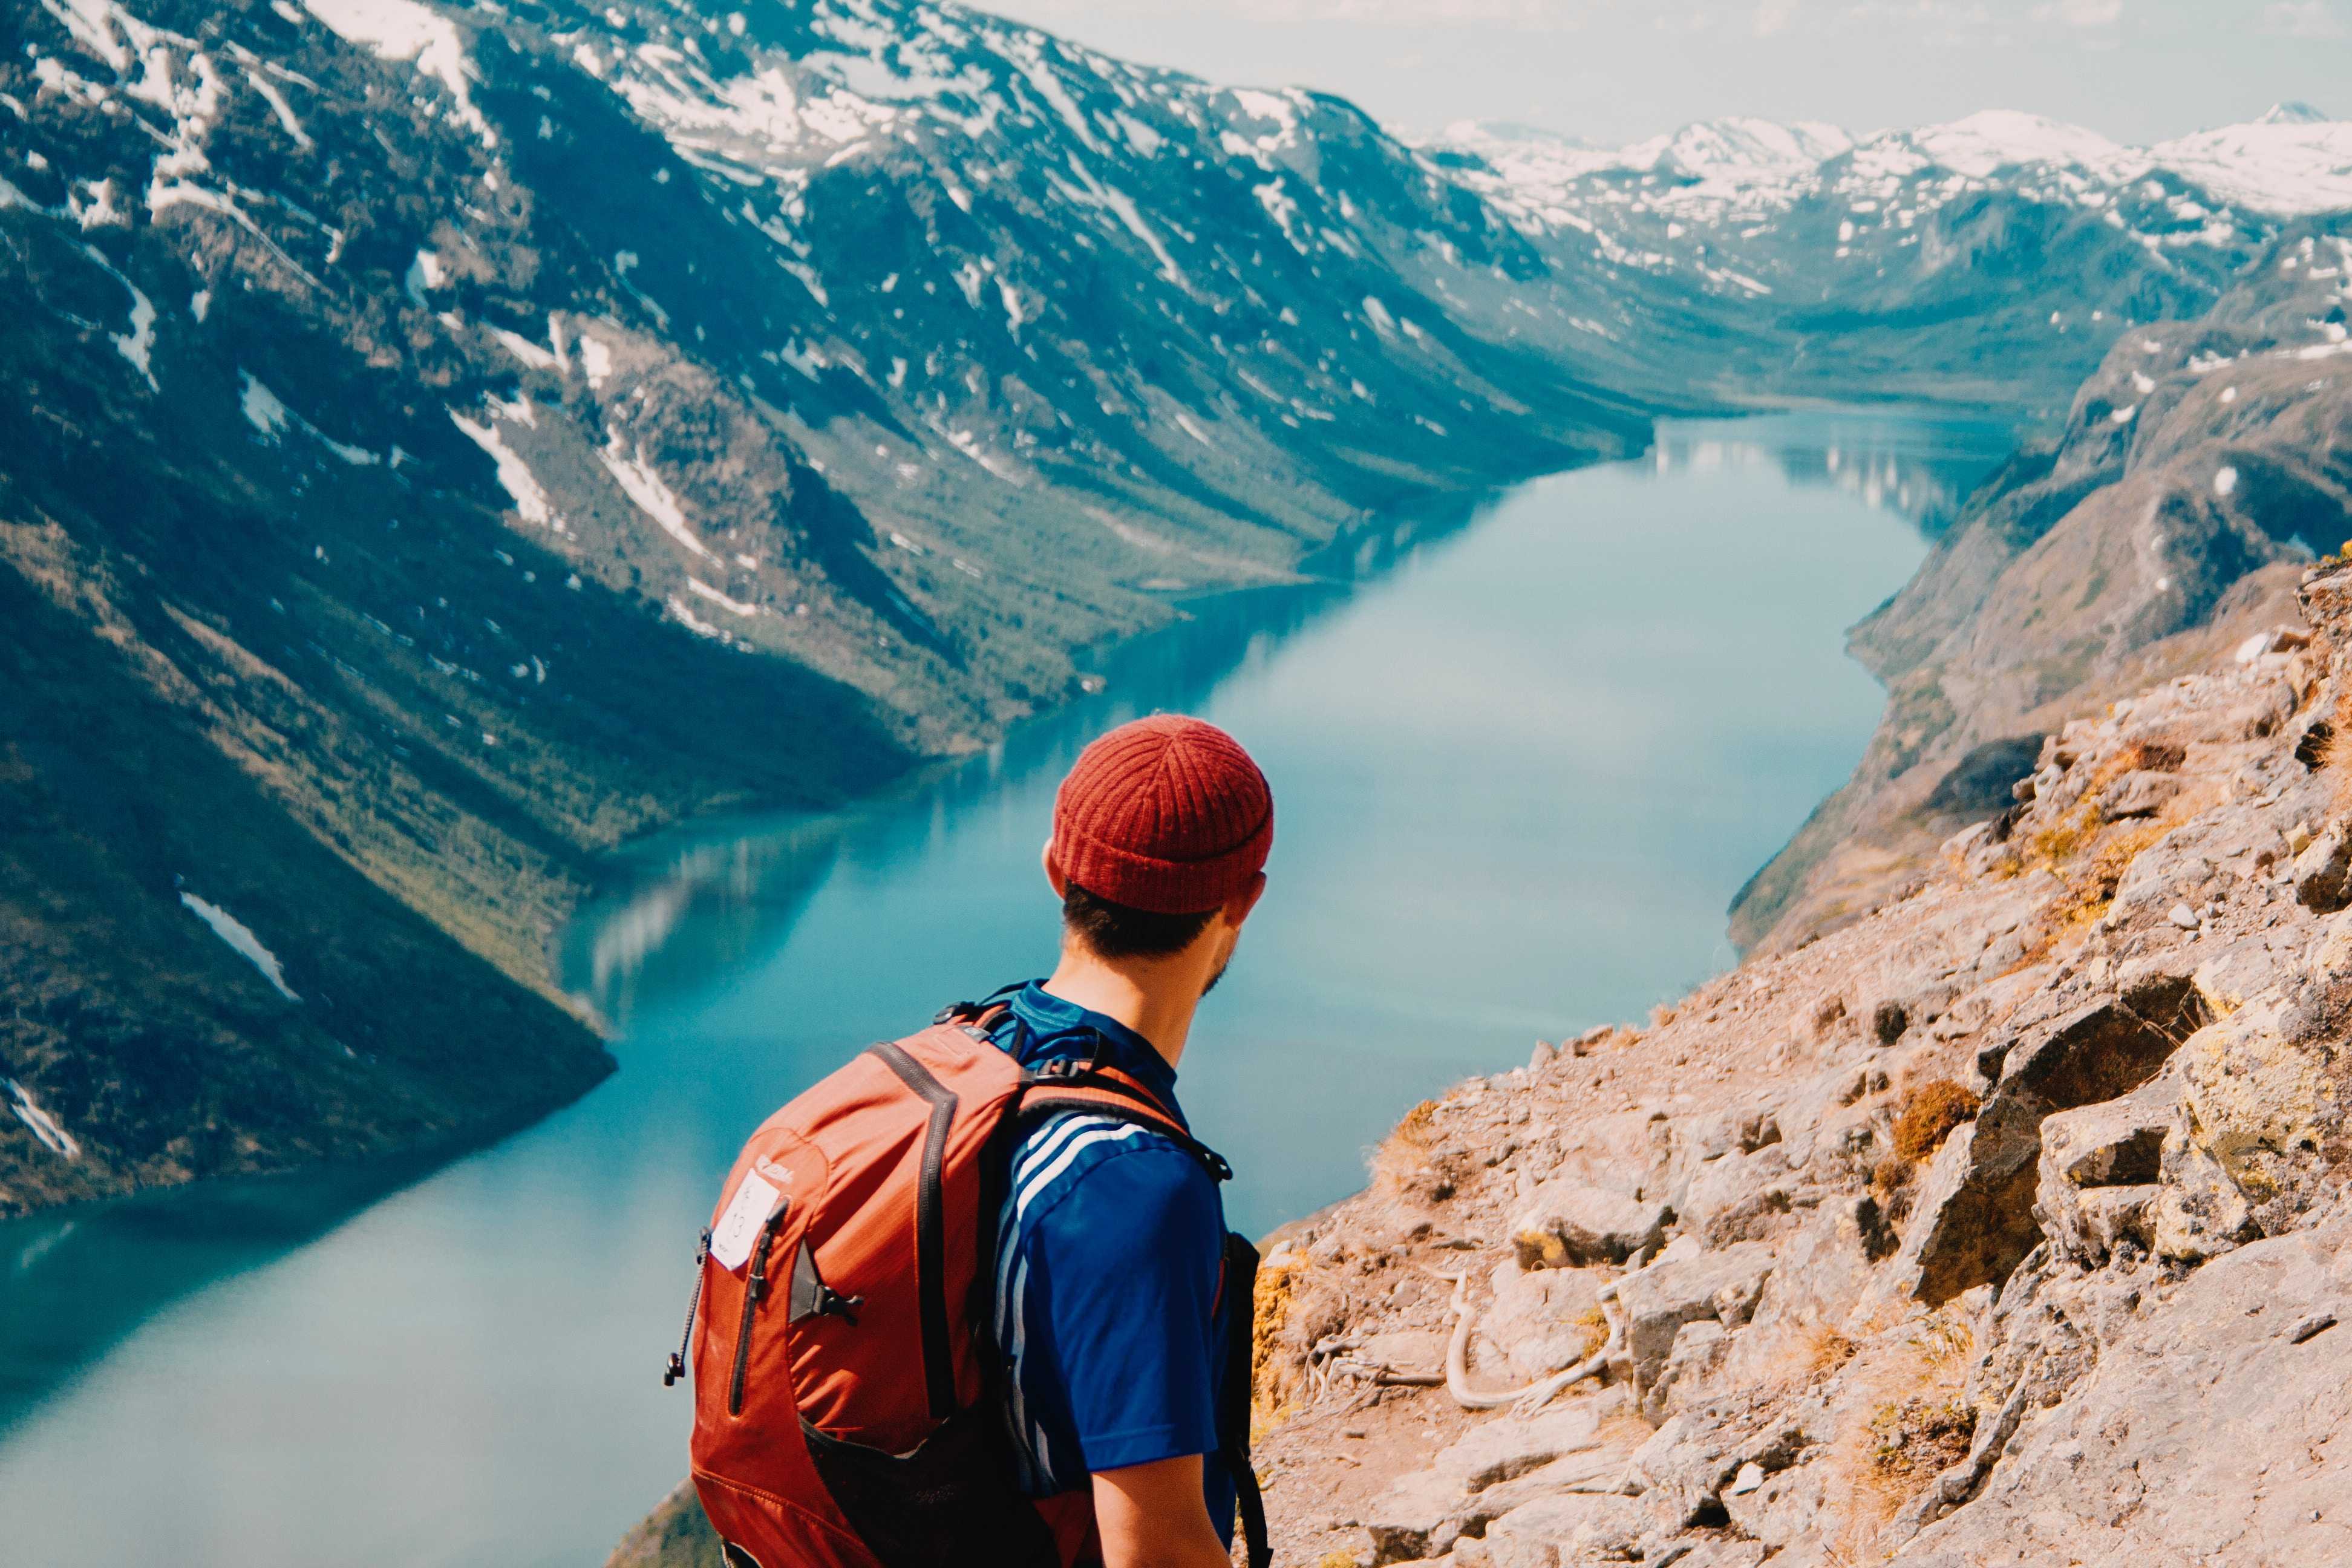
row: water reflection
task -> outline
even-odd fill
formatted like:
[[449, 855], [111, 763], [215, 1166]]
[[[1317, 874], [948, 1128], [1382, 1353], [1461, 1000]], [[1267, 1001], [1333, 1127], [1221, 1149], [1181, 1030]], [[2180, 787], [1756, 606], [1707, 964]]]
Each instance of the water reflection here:
[[1840, 489], [1870, 508], [1907, 519], [1929, 540], [1948, 530], [1978, 484], [2013, 448], [2016, 426], [2002, 418], [1892, 411], [1850, 411], [1762, 419], [1668, 422], [1660, 426], [1652, 464], [1658, 474], [1765, 468], [1796, 485]]

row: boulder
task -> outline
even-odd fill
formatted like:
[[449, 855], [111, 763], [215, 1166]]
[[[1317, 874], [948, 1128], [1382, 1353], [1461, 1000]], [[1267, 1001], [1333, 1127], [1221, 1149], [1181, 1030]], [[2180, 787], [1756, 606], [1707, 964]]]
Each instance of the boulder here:
[[2103, 816], [2109, 821], [2154, 816], [2179, 795], [2183, 786], [2181, 779], [2171, 773], [2140, 770], [2124, 773], [2109, 789], [2100, 803]]
[[1759, 1568], [1768, 1559], [1770, 1549], [1759, 1541], [1715, 1540], [1705, 1542], [1676, 1561], [1674, 1568]]
[[1624, 1532], [1632, 1521], [1625, 1499], [1570, 1494], [1536, 1500], [1494, 1521], [1483, 1537], [1486, 1558], [1491, 1568], [1559, 1568], [1559, 1564], [1585, 1561], [1587, 1545], [1597, 1544], [1596, 1537]]
[[2324, 914], [2342, 910], [2352, 900], [2352, 841], [2341, 826], [2331, 826], [2299, 852], [2293, 862], [2292, 874], [2296, 900], [2305, 906]]
[[2258, 1234], [2250, 1203], [2224, 1165], [2183, 1125], [2174, 1128], [2163, 1150], [2162, 1184], [2154, 1209], [2150, 1245], [2158, 1257], [2177, 1262], [2199, 1263], [2234, 1249]]
[[1371, 1538], [1374, 1564], [1402, 1563], [1443, 1553], [1460, 1532], [1458, 1518], [1467, 1497], [1458, 1479], [1432, 1469], [1411, 1472], [1393, 1480], [1376, 1496], [1359, 1521]]
[[1746, 1543], [1759, 1554], [1782, 1549], [1817, 1529], [1825, 1518], [1843, 1510], [1851, 1482], [1832, 1474], [1828, 1464], [1800, 1464], [1769, 1475], [1751, 1461], [1724, 1489], [1720, 1499], [1734, 1528], [1753, 1540]]
[[1484, 1422], [1440, 1452], [1431, 1468], [1465, 1491], [1478, 1491], [1540, 1468], [1569, 1454], [1592, 1448], [1598, 1445], [1599, 1413], [1593, 1400], [1568, 1403], [1528, 1418], [1501, 1417]]
[[2315, 1152], [2344, 1126], [2352, 1065], [2324, 999], [2307, 996], [2252, 1005], [2193, 1035], [2180, 1051], [2187, 1102], [2203, 1142], [2237, 1176], [2245, 1176], [2260, 1153], [2285, 1156]]
[[1769, 1148], [1751, 1154], [1734, 1152], [1702, 1165], [1692, 1176], [1676, 1206], [1678, 1222], [1685, 1234], [1695, 1235], [1709, 1247], [1725, 1247], [1740, 1241], [1759, 1239], [1775, 1228], [1776, 1217], [1789, 1214], [1791, 1205], [1787, 1173], [1779, 1148]]
[[1892, 1282], [1933, 1306], [1979, 1284], [1999, 1283], [2043, 1237], [2034, 1213], [2042, 1121], [2053, 1112], [2118, 1099], [2147, 1082], [2207, 1016], [2192, 984], [2184, 976], [2150, 970], [2127, 979], [2117, 995], [2084, 1005], [2037, 1027], [2000, 1056], [1999, 1078], [1976, 1121], [1955, 1131], [1938, 1152], [1921, 1186]]
[[1740, 1418], [1732, 1411], [1708, 1407], [1684, 1411], [1669, 1418], [1633, 1457], [1627, 1468], [1627, 1486], [1640, 1496], [1644, 1511], [1654, 1527], [1671, 1533], [1701, 1522], [1724, 1507], [1722, 1493], [1752, 1464], [1769, 1479], [1791, 1466], [1811, 1441], [1798, 1423], [1787, 1418]]
[[1662, 1422], [1675, 1404], [1676, 1390], [1701, 1387], [1724, 1365], [1729, 1347], [1730, 1332], [1718, 1319], [1702, 1319], [1682, 1324], [1657, 1379], [1641, 1394], [1641, 1414], [1654, 1424]]
[[2287, 942], [2283, 934], [2264, 931], [2234, 941], [2200, 962], [2191, 978], [2204, 1005], [2215, 1016], [2227, 1016], [2258, 996], [2281, 985], [2300, 964], [2299, 944]]
[[1747, 1243], [1725, 1250], [1660, 1262], [1621, 1279], [1615, 1295], [1626, 1327], [1620, 1364], [1638, 1400], [1659, 1380], [1684, 1325], [1705, 1319], [1721, 1320], [1727, 1310], [1736, 1321], [1745, 1321], [1775, 1263], [1773, 1247], [1764, 1243]]
[[2051, 1245], [2064, 1255], [2094, 1265], [2104, 1260], [2119, 1240], [2129, 1239], [2147, 1246], [2151, 1205], [2161, 1170], [2165, 1138], [2182, 1119], [2180, 1088], [2176, 1079], [2167, 1074], [2121, 1099], [2052, 1114], [2042, 1121], [2035, 1202]]
[[2352, 1424], [2352, 1329], [2338, 1325], [2304, 1336], [2310, 1323], [2343, 1313], [2352, 1296], [2352, 1208], [2339, 1207], [2318, 1228], [2256, 1242], [2208, 1263], [2158, 1300], [2136, 1326], [2131, 1354], [2106, 1354], [2064, 1400], [2020, 1426], [1972, 1500], [1894, 1553], [1898, 1568], [1973, 1568], [1988, 1563], [2303, 1568], [2348, 1561], [2345, 1437]]
[[1557, 1179], [1540, 1184], [1511, 1225], [1511, 1238], [1523, 1268], [1581, 1267], [1598, 1263], [1621, 1263], [1655, 1249], [1662, 1241], [1670, 1212], [1664, 1206], [1570, 1179]]
[[[1522, 1269], [1515, 1258], [1506, 1258], [1492, 1271], [1493, 1300], [1477, 1322], [1475, 1345], [1480, 1366], [1507, 1365], [1520, 1378], [1531, 1380], [1576, 1363], [1597, 1348], [1596, 1335], [1605, 1334], [1597, 1306], [1600, 1279], [1594, 1271], [1567, 1268]], [[1443, 1365], [1441, 1342], [1438, 1360], [1430, 1364]]]
[[1488, 1521], [1537, 1498], [1571, 1489], [1614, 1492], [1628, 1457], [1622, 1450], [1602, 1450], [1597, 1437], [1600, 1417], [1597, 1401], [1586, 1400], [1559, 1405], [1530, 1418], [1501, 1417], [1486, 1421], [1439, 1452], [1428, 1468], [1399, 1477], [1379, 1494], [1360, 1521], [1372, 1539], [1375, 1564], [1400, 1563], [1442, 1554], [1465, 1535], [1483, 1530]]

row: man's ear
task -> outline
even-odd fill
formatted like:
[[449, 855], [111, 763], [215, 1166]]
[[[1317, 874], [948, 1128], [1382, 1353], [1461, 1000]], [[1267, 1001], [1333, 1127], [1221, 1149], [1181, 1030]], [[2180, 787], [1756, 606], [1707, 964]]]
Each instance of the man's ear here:
[[1041, 850], [1041, 859], [1045, 877], [1056, 899], [1066, 899], [1069, 882], [1055, 854], [1053, 842], [1049, 838]]
[[1253, 880], [1244, 891], [1228, 901], [1222, 910], [1226, 925], [1238, 930], [1255, 907], [1266, 888], [1266, 876], [1261, 871], [1255, 875]]

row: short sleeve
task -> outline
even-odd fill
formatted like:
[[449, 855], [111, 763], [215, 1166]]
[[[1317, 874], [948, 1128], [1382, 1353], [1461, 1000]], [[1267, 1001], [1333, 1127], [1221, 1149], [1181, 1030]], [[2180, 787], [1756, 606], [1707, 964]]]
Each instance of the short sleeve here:
[[1045, 1319], [1055, 1367], [1088, 1472], [1217, 1451], [1215, 1310], [1223, 1225], [1213, 1182], [1193, 1158], [1162, 1142], [1139, 1139], [1072, 1180], [1028, 1228], [1026, 1308]]

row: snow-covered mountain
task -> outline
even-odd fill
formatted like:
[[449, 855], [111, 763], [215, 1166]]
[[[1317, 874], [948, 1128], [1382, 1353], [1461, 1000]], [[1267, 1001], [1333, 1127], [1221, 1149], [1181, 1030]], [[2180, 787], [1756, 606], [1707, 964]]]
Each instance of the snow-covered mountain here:
[[1992, 110], [1946, 125], [1853, 137], [1834, 127], [1736, 120], [1694, 124], [1673, 135], [1609, 151], [1522, 130], [1460, 123], [1423, 147], [1540, 247], [1579, 254], [1594, 246], [1625, 276], [1671, 279], [1734, 310], [1732, 331], [1795, 340], [1794, 375], [1817, 363], [1824, 389], [1851, 393], [1874, 379], [1872, 339], [1890, 330], [1906, 335], [1908, 364], [1960, 378], [1969, 362], [2003, 366], [2021, 382], [2068, 388], [2128, 324], [2201, 312], [2251, 260], [2295, 221], [2352, 206], [2352, 122], [2328, 121], [2305, 105], [2282, 105], [2257, 121], [2139, 149], [2034, 115]]
[[50, 0], [0, 9], [0, 1072], [74, 1142], [0, 1141], [0, 1209], [467, 1134], [579, 1090], [607, 1063], [577, 1023], [508, 983], [548, 990], [547, 936], [603, 847], [694, 810], [752, 801], [823, 804], [992, 734], [1088, 685], [1087, 649], [1174, 619], [1186, 595], [1284, 580], [1343, 531], [1401, 535], [1503, 479], [1637, 447], [1648, 412], [1462, 300], [1549, 266], [1510, 223], [1346, 104], [1300, 94], [1235, 93], [1118, 63], [982, 15], [907, 0], [732, 7], [527, 0]]

